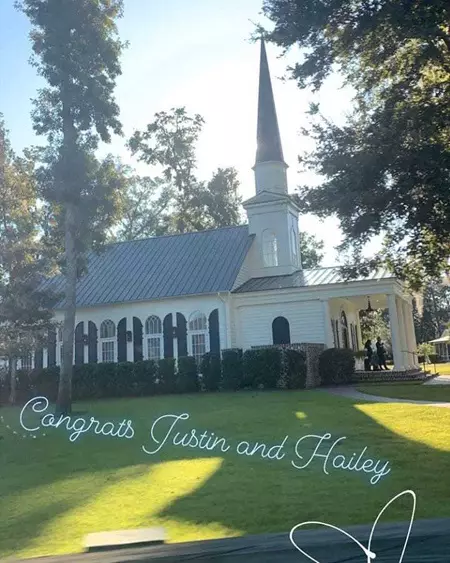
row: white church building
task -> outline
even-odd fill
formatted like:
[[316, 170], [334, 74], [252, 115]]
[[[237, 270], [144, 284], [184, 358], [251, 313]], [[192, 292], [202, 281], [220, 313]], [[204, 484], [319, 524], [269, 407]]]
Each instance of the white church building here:
[[[342, 279], [339, 268], [303, 269], [299, 252], [299, 210], [288, 192], [286, 172], [265, 46], [261, 42], [256, 161], [254, 167], [256, 194], [243, 204], [248, 220], [247, 225], [177, 235], [165, 236], [108, 245], [101, 253], [90, 255], [87, 274], [78, 282], [75, 340], [75, 363], [118, 361], [134, 361], [191, 355], [199, 358], [207, 351], [219, 352], [224, 349], [293, 343], [311, 344], [363, 350], [358, 311], [368, 307], [369, 300], [373, 308], [388, 308], [391, 326], [394, 368], [401, 371], [418, 367], [411, 300], [400, 281], [385, 272], [375, 273], [369, 277], [347, 282]], [[60, 364], [62, 342], [60, 335], [54, 333], [47, 348], [36, 353], [33, 359], [35, 367]], [[62, 309], [55, 312], [56, 320], [63, 321]], [[62, 280], [56, 280], [57, 290], [63, 290]]]

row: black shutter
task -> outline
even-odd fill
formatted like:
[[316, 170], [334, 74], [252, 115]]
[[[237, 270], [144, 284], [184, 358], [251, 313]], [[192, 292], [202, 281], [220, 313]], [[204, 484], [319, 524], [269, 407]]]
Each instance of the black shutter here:
[[88, 323], [88, 363], [97, 363], [98, 359], [98, 349], [97, 344], [98, 340], [97, 335], [97, 328], [94, 322], [90, 321]]
[[127, 329], [126, 324], [126, 318], [122, 318], [119, 322], [117, 328], [117, 342], [118, 358], [118, 362], [127, 362], [127, 342], [126, 333]]
[[273, 344], [290, 344], [290, 329], [288, 320], [282, 316], [275, 318], [272, 324], [272, 328]]
[[173, 344], [173, 333], [172, 314], [170, 313], [165, 316], [163, 323], [163, 328], [164, 350], [164, 358], [173, 358], [174, 345]]
[[217, 308], [210, 313], [209, 318], [209, 332], [210, 348], [210, 352], [220, 355], [220, 343], [219, 320], [219, 312]]
[[187, 323], [185, 318], [183, 314], [177, 313], [176, 317], [177, 319], [177, 325], [178, 347], [178, 357], [184, 357], [188, 355], [187, 342]]
[[47, 365], [48, 367], [55, 366], [56, 364], [56, 330], [54, 329], [50, 329], [48, 333], [48, 345], [47, 352], [48, 350]]
[[75, 365], [80, 365], [84, 363], [84, 344], [83, 340], [84, 328], [84, 322], [79, 322], [75, 329]]
[[35, 351], [34, 358], [34, 365], [35, 369], [42, 369], [43, 367], [43, 348], [41, 347]]
[[133, 346], [134, 360], [135, 362], [143, 360], [143, 326], [141, 321], [138, 317], [133, 317]]

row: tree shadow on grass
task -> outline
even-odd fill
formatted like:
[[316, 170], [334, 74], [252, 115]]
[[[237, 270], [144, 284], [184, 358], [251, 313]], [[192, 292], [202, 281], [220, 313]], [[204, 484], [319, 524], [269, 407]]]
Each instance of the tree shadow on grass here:
[[[285, 435], [289, 435], [285, 450], [286, 456], [279, 462], [231, 454], [224, 454], [224, 461], [219, 470], [200, 489], [168, 506], [160, 515], [163, 519], [191, 522], [202, 528], [212, 522], [219, 523], [233, 534], [233, 530], [248, 534], [267, 532], [286, 532], [299, 522], [310, 520], [325, 521], [339, 526], [355, 524], [373, 523], [378, 513], [388, 501], [406, 489], [414, 490], [419, 501], [415, 519], [449, 517], [450, 486], [446, 476], [450, 467], [450, 453], [405, 436], [403, 432], [408, 433], [408, 419], [421, 421], [423, 441], [428, 441], [439, 413], [450, 423], [450, 412], [433, 412], [434, 408], [409, 405], [381, 405], [316, 394], [309, 396], [321, 402], [320, 406], [313, 400], [303, 401], [300, 394], [296, 394], [297, 409], [278, 413], [278, 423], [270, 432], [253, 430], [240, 436], [251, 443], [257, 441], [269, 444], [280, 443]], [[357, 456], [367, 446], [363, 459], [369, 458], [389, 463], [390, 473], [374, 485], [369, 482], [374, 474], [336, 469], [331, 465], [334, 455], [343, 454], [348, 461], [354, 452]], [[308, 434], [324, 435], [328, 431], [333, 437], [318, 453], [326, 454], [334, 440], [343, 436], [347, 437], [334, 450], [327, 465], [328, 475], [323, 472], [323, 458], [314, 458], [306, 469], [296, 469], [291, 462], [302, 465], [309, 459], [318, 439], [306, 440], [299, 449], [302, 461], [295, 455], [295, 443], [299, 438]], [[385, 521], [403, 521], [409, 519], [411, 499], [405, 498], [391, 506], [384, 517]], [[395, 416], [407, 418], [395, 429]], [[299, 419], [298, 411], [304, 413]]]
[[[314, 391], [194, 395], [115, 401], [104, 401], [82, 405], [82, 409], [103, 420], [132, 418], [136, 434], [132, 441], [86, 435], [72, 444], [65, 433], [59, 432], [51, 437], [19, 441], [8, 434], [0, 443], [0, 464], [1, 468], [0, 553], [27, 548], [53, 521], [64, 518], [72, 511], [82, 509], [97, 498], [102, 501], [111, 493], [112, 501], [123, 486], [129, 486], [130, 504], [144, 514], [139, 526], [165, 525], [172, 542], [212, 537], [286, 531], [303, 520], [322, 520], [341, 526], [358, 523], [371, 523], [386, 502], [405, 489], [412, 488], [419, 498], [416, 518], [449, 516], [444, 500], [449, 497], [448, 473], [450, 453], [423, 443], [436, 428], [441, 430], [450, 414], [428, 407], [363, 403]], [[350, 456], [367, 446], [367, 457], [389, 461], [392, 472], [375, 485], [369, 483], [370, 475], [329, 468], [330, 475], [324, 475], [321, 460], [314, 461], [305, 469], [295, 469], [290, 463], [295, 460], [294, 445], [299, 438], [308, 434], [322, 435], [328, 431], [335, 438], [348, 437], [335, 452]], [[141, 446], [150, 446], [149, 431], [153, 420], [165, 413], [190, 413], [190, 419], [179, 426], [182, 432], [195, 428], [226, 438], [232, 448], [226, 453], [165, 445], [155, 456], [145, 455]], [[279, 461], [236, 455], [235, 448], [239, 441], [262, 442], [270, 446], [280, 443], [287, 434], [285, 457]], [[149, 511], [145, 505], [153, 500], [144, 495], [146, 483], [138, 480], [150, 472], [164, 486], [168, 496]], [[114, 511], [134, 511], [130, 506], [112, 506], [111, 511], [91, 532], [114, 529]], [[407, 520], [406, 503], [399, 503], [388, 509], [387, 520]], [[413, 440], [407, 437], [409, 421], [416, 423], [419, 418], [422, 429]], [[208, 458], [220, 458], [213, 471], [204, 471]], [[307, 460], [314, 447], [305, 443], [300, 452]], [[180, 473], [173, 476], [173, 470], [180, 462]], [[31, 498], [30, 506], [16, 506]], [[170, 497], [171, 489], [178, 490], [180, 494]]]

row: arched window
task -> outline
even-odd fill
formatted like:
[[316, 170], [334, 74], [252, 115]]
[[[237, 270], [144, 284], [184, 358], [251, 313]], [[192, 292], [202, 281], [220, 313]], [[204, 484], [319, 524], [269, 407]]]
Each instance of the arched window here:
[[280, 316], [275, 318], [272, 324], [272, 328], [273, 344], [290, 344], [290, 329], [288, 320], [284, 317]]
[[115, 362], [116, 335], [116, 328], [114, 322], [110, 320], [106, 320], [101, 323], [100, 328], [101, 352], [102, 362]]
[[145, 322], [145, 331], [147, 342], [147, 359], [157, 361], [161, 359], [163, 355], [163, 336], [162, 323], [159, 317], [152, 314]]
[[277, 240], [275, 234], [269, 230], [264, 230], [262, 239], [263, 251], [263, 261], [265, 267], [271, 267], [278, 266], [278, 261]]
[[343, 310], [341, 313], [341, 327], [342, 333], [343, 347], [345, 348], [349, 348], [349, 340], [348, 327], [346, 314]]
[[291, 228], [291, 250], [293, 263], [294, 265], [298, 265], [298, 243], [296, 233], [294, 228]]
[[205, 314], [196, 311], [190, 315], [188, 325], [188, 340], [189, 354], [195, 357], [195, 358], [198, 363], [201, 361], [202, 357], [209, 349], [209, 344], [207, 318]]

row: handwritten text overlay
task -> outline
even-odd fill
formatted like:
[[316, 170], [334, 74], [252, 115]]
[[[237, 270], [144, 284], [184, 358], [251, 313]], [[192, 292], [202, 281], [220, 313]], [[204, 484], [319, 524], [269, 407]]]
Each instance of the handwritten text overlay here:
[[[172, 446], [223, 453], [232, 452], [238, 455], [280, 461], [286, 458], [294, 469], [299, 471], [316, 465], [327, 475], [334, 470], [366, 473], [371, 476], [369, 481], [373, 485], [377, 484], [382, 478], [390, 473], [389, 462], [370, 458], [367, 454], [368, 446], [349, 455], [345, 455], [338, 449], [346, 442], [347, 436], [333, 438], [330, 433], [305, 435], [297, 439], [291, 439], [288, 434], [279, 442], [269, 444], [244, 440], [237, 442], [211, 432], [194, 428], [186, 428], [185, 423], [191, 418], [187, 412], [180, 414], [165, 414], [154, 420], [150, 430], [148, 441], [140, 446], [145, 454], [152, 456], [157, 454], [167, 446]], [[50, 402], [44, 397], [35, 397], [26, 403], [20, 414], [20, 424], [26, 432], [36, 432], [43, 428], [64, 428], [69, 432], [69, 441], [74, 442], [83, 434], [88, 433], [122, 439], [133, 439], [135, 435], [132, 421], [124, 419], [120, 422], [102, 422], [93, 417], [88, 418], [65, 416], [57, 416], [47, 412]], [[29, 416], [30, 411], [42, 415], [38, 423], [34, 417], [30, 423]]]

